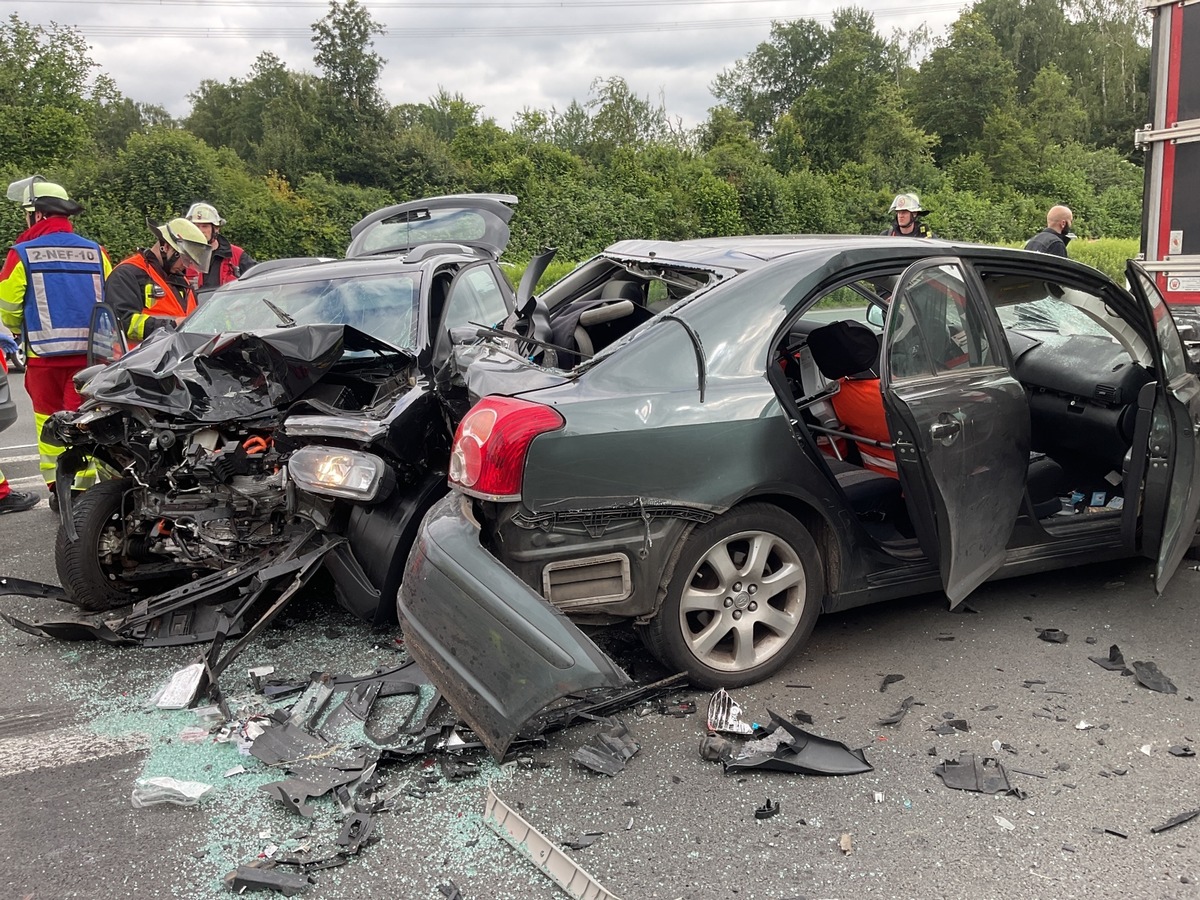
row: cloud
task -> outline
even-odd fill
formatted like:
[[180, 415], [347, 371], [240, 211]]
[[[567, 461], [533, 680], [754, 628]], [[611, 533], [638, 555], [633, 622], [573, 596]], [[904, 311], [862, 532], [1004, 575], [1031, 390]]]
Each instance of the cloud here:
[[[689, 126], [702, 122], [716, 101], [708, 89], [714, 78], [769, 37], [771, 19], [813, 17], [827, 22], [832, 8], [815, 0], [716, 2], [712, 0], [581, 0], [554, 5], [545, 0], [448, 0], [440, 4], [400, 0], [366, 0], [365, 6], [388, 33], [375, 38], [374, 50], [387, 60], [379, 85], [390, 104], [425, 102], [442, 88], [482, 107], [482, 113], [506, 127], [523, 107], [564, 110], [572, 100], [585, 101], [594, 78], [623, 77], [637, 95], [663, 100], [668, 114]], [[272, 51], [291, 69], [315, 71], [310, 25], [324, 16], [329, 6], [299, 1], [287, 6], [277, 0], [157, 0], [111, 0], [100, 3], [67, 1], [61, 4], [23, 3], [19, 16], [26, 22], [77, 27], [91, 45], [91, 56], [127, 98], [163, 106], [173, 115], [183, 116], [191, 109], [187, 97], [203, 81], [245, 77], [258, 54]], [[861, 0], [856, 4], [874, 13], [881, 34], [926, 23], [938, 34], [957, 16], [962, 5], [950, 2], [909, 5]]]

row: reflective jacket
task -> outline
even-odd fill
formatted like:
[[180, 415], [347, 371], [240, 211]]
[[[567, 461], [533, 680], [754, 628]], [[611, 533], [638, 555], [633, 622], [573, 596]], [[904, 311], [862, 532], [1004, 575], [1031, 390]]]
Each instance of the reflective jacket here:
[[29, 349], [38, 356], [56, 356], [85, 353], [92, 308], [103, 299], [104, 268], [101, 248], [95, 243], [72, 233], [61, 233], [42, 237], [14, 247], [26, 270], [27, 286], [24, 314], [25, 336]]
[[[193, 290], [185, 284], [172, 283], [157, 266], [153, 265], [141, 251], [113, 267], [108, 283], [107, 299], [120, 319], [130, 341], [141, 342], [153, 329], [150, 319], [180, 319], [195, 310], [197, 303]], [[131, 280], [129, 276], [131, 269], [139, 270]]]
[[193, 267], [189, 267], [186, 272], [187, 281], [197, 290], [210, 291], [239, 278], [249, 269], [256, 264], [256, 260], [241, 247], [230, 242], [219, 232], [216, 236], [217, 244], [213, 251], [210, 269], [204, 273]]

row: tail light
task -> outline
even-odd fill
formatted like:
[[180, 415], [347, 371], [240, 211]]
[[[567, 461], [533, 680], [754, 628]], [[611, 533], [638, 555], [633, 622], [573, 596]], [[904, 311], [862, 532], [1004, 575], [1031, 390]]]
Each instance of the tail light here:
[[495, 396], [485, 398], [473, 407], [459, 425], [455, 437], [449, 468], [449, 482], [471, 496], [494, 501], [516, 500], [520, 498], [527, 452], [531, 442], [538, 435], [561, 428], [565, 424], [562, 416], [551, 407], [515, 398]]

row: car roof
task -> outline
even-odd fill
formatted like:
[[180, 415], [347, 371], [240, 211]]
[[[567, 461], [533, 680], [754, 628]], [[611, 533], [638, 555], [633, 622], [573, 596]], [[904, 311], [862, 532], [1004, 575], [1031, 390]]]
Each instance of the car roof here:
[[240, 280], [229, 283], [234, 288], [257, 284], [268, 285], [391, 274], [420, 273], [430, 266], [445, 262], [465, 262], [481, 258], [469, 248], [440, 245], [438, 253], [418, 252], [411, 254], [392, 253], [344, 259], [313, 261], [299, 259], [295, 265], [278, 267], [257, 275], [252, 267]]
[[896, 248], [903, 242], [927, 246], [941, 241], [858, 235], [752, 235], [705, 238], [680, 241], [646, 240], [624, 240], [608, 246], [601, 255], [619, 258], [639, 258], [663, 263], [671, 261], [743, 271], [755, 268], [776, 259], [804, 251], [820, 250], [833, 251], [874, 244]]

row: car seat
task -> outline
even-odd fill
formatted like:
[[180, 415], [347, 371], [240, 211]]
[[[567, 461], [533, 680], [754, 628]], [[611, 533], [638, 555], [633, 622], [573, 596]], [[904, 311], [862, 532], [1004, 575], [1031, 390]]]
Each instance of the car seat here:
[[574, 352], [560, 355], [560, 366], [570, 367], [591, 357], [594, 353], [652, 316], [645, 304], [645, 289], [643, 283], [630, 279], [613, 279], [603, 285], [598, 296], [577, 300], [552, 313], [552, 343]]

